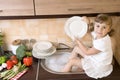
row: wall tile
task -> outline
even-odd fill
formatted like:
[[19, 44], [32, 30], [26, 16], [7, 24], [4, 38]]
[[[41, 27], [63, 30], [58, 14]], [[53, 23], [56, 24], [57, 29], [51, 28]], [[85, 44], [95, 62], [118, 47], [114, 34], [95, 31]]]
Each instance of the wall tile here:
[[62, 38], [65, 42], [65, 38], [66, 36], [64, 30], [64, 25], [67, 18], [63, 18], [59, 19], [29, 19], [13, 20], [0, 20], [0, 31], [1, 29], [4, 35], [5, 35], [4, 40], [7, 46], [6, 49], [10, 49], [10, 46], [13, 40], [14, 41], [16, 39], [36, 39], [38, 41], [44, 40], [48, 40], [54, 42], [58, 42], [58, 39]]

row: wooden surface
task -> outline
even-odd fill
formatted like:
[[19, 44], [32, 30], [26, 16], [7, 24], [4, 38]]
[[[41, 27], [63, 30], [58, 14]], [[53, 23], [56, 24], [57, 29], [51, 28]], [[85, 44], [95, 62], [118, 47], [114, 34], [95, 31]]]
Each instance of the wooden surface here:
[[26, 16], [43, 15], [65, 15], [80, 14], [84, 14], [101, 13], [117, 13], [115, 12], [119, 13], [120, 11], [120, 0], [99, 0], [101, 1], [97, 0], [6, 0], [8, 1], [4, 0], [0, 0], [0, 16]]
[[36, 15], [53, 15], [68, 14], [82, 14], [97, 13], [105, 13], [116, 12], [120, 12], [120, 0], [108, 0], [110, 1], [106, 0], [35, 0], [35, 3]]
[[[89, 77], [85, 74], [70, 74], [72, 75], [66, 74], [56, 74], [50, 73], [43, 69], [39, 63], [39, 69], [38, 78], [36, 78], [37, 70], [38, 66], [38, 62], [37, 59], [34, 59], [33, 65], [30, 67], [28, 72], [24, 74], [21, 78], [18, 79], [21, 80], [96, 80], [94, 79]], [[115, 62], [113, 72], [108, 76], [104, 78], [98, 80], [119, 80], [120, 78], [120, 67], [116, 61]], [[1, 78], [0, 80], [2, 80]]]
[[27, 16], [34, 15], [34, 11], [33, 0], [0, 0], [0, 16], [24, 16], [22, 15]]
[[[115, 44], [114, 52], [115, 50], [114, 55], [116, 59], [120, 66], [120, 17], [118, 16], [117, 16], [112, 18], [113, 20], [113, 26], [112, 26], [114, 30], [113, 36], [112, 37], [114, 40], [114, 46]], [[117, 18], [117, 19], [116, 20], [116, 18]]]

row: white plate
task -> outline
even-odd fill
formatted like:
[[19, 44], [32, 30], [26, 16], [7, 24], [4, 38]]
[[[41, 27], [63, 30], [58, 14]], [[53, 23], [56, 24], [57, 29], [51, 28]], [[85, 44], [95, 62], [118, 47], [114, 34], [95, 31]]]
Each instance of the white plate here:
[[56, 52], [56, 48], [54, 46], [50, 51], [49, 53], [43, 53], [37, 52], [33, 50], [32, 53], [34, 57], [39, 58], [45, 58], [49, 56], [50, 56]]
[[33, 53], [33, 55], [34, 57], [40, 59], [44, 59], [48, 57], [38, 56]]
[[66, 21], [65, 26], [65, 31], [68, 36], [73, 40], [76, 38], [74, 37], [82, 38], [87, 32], [88, 27], [86, 22], [81, 20], [81, 17], [77, 16], [73, 16], [75, 17], [72, 17]]

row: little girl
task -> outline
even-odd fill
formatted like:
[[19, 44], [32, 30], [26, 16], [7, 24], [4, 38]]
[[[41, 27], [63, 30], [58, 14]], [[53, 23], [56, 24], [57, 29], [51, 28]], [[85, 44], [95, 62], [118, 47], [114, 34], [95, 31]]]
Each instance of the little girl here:
[[[91, 33], [93, 40], [92, 39], [93, 45], [91, 48], [89, 48], [84, 45], [83, 44], [80, 39], [76, 38], [75, 42], [76, 42], [77, 45], [74, 48], [71, 54], [69, 62], [68, 62], [62, 70], [62, 72], [67, 72], [71, 71], [71, 70], [73, 66], [77, 66], [82, 70], [84, 70], [87, 75], [93, 78], [100, 78], [108, 76], [113, 70], [113, 67], [111, 63], [112, 63], [113, 55], [112, 47], [111, 42], [110, 36], [107, 34], [111, 31], [112, 21], [111, 17], [105, 14], [99, 14], [95, 19], [94, 27], [94, 31], [92, 32]], [[82, 58], [81, 58], [77, 56], [78, 54], [82, 56]]]

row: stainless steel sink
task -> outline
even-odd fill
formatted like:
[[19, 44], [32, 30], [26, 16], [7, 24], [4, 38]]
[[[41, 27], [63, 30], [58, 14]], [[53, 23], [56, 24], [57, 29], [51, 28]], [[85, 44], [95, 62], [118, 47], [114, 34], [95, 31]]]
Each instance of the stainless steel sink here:
[[[55, 54], [45, 59], [42, 59], [41, 62], [41, 66], [47, 71], [54, 74], [84, 74], [84, 73], [82, 70], [81, 72], [77, 70], [77, 69], [78, 68], [74, 67], [71, 72], [66, 72], [68, 73], [62, 72], [61, 71], [61, 70], [68, 60], [70, 53], [69, 51], [57, 51]], [[64, 60], [63, 61], [63, 59], [64, 59]]]

